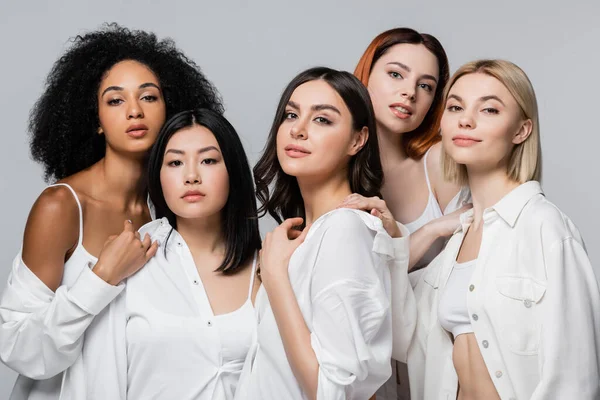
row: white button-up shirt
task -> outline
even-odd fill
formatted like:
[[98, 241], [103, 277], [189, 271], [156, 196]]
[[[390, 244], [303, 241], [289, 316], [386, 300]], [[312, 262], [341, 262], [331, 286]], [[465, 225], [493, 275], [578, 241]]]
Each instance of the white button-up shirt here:
[[[490, 376], [501, 399], [600, 399], [600, 293], [597, 270], [592, 267], [579, 232], [570, 219], [545, 198], [538, 182], [530, 181], [517, 187], [491, 208], [485, 210], [482, 239], [477, 264], [465, 295], [474, 333]], [[450, 240], [445, 249], [430, 265], [413, 292], [407, 295], [407, 304], [418, 308], [417, 326], [412, 340], [395, 340], [395, 355], [402, 357], [407, 349], [412, 397], [418, 399], [456, 399], [458, 381], [452, 359], [453, 345], [450, 334], [443, 329], [438, 320], [438, 301], [455, 263], [458, 251], [472, 219], [472, 209], [461, 216], [462, 225]]]
[[[324, 400], [353, 399], [366, 400], [387, 380], [391, 373], [390, 360], [392, 345], [390, 301], [390, 268], [393, 263], [394, 250], [392, 240], [383, 228], [380, 220], [362, 211], [339, 209], [324, 215], [313, 224], [305, 240], [292, 255], [289, 264], [289, 277], [300, 308], [311, 335], [311, 343], [319, 364], [317, 398]], [[256, 300], [258, 325], [256, 338], [247, 358], [235, 398], [254, 400], [307, 399], [290, 367], [267, 294], [264, 287], [259, 289]], [[408, 263], [407, 253], [400, 262]]]
[[103, 350], [113, 358], [117, 377], [113, 380], [102, 382], [91, 391], [107, 393], [105, 399], [118, 400], [174, 399], [181, 400], [232, 400], [255, 329], [255, 312], [251, 300], [251, 284], [250, 280], [247, 300], [241, 307], [231, 313], [214, 315], [192, 255], [181, 235], [171, 227], [166, 218], [148, 223], [139, 229], [142, 237], [147, 233], [153, 241], [157, 241], [161, 244], [155, 256], [139, 271], [127, 280], [125, 290], [113, 303], [113, 310], [109, 324], [113, 327], [113, 342]]

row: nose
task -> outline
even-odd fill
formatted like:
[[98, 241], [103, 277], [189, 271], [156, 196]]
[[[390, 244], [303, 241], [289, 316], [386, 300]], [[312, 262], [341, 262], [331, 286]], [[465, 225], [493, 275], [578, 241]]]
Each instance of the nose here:
[[400, 93], [402, 98], [406, 99], [411, 102], [414, 102], [416, 98], [416, 89], [414, 84], [412, 83], [407, 82], [401, 89]]
[[130, 100], [128, 103], [129, 106], [127, 110], [128, 115], [128, 119], [136, 119], [143, 118], [144, 114], [143, 115], [143, 110], [137, 99], [133, 100]]
[[188, 185], [200, 184], [202, 182], [199, 171], [198, 170], [195, 166], [188, 166], [185, 171], [185, 184]]
[[464, 114], [460, 116], [458, 123], [459, 123], [459, 127], [463, 129], [474, 129], [475, 127], [475, 121], [470, 114], [466, 113], [462, 113]]
[[308, 135], [306, 127], [306, 123], [299, 119], [295, 121], [290, 130], [290, 134], [292, 138], [297, 139], [306, 139]]

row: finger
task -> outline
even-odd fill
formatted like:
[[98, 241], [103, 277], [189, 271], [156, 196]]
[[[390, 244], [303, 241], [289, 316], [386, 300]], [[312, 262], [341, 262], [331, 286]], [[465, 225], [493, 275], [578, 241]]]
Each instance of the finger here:
[[156, 241], [152, 243], [148, 250], [147, 250], [145, 255], [146, 261], [153, 257], [156, 253], [159, 247], [159, 243], [160, 242]]
[[139, 231], [135, 231], [134, 234], [135, 238], [136, 238], [141, 241], [142, 239], [141, 240], [141, 235]]
[[304, 242], [310, 228], [310, 225], [309, 225], [305, 227], [301, 233], [294, 241], [297, 245], [299, 245]]
[[[150, 245], [152, 244], [150, 236], [146, 233], [144, 237], [143, 241], [141, 241], [141, 247], [147, 249], [152, 246]], [[139, 236], [139, 232], [138, 235]], [[139, 239], [139, 237], [137, 238]]]
[[376, 217], [381, 219], [382, 218], [382, 214], [378, 209], [374, 208], [373, 208], [370, 213], [372, 215]]
[[296, 239], [301, 235], [303, 231], [296, 229], [291, 229], [288, 234], [288, 238], [291, 240], [295, 240]]
[[299, 217], [294, 217], [296, 218], [288, 218], [279, 226], [288, 231], [291, 229], [295, 226], [301, 225], [303, 222], [303, 218]]
[[125, 220], [124, 223], [124, 231], [133, 232], [134, 230], [133, 225], [131, 220]]

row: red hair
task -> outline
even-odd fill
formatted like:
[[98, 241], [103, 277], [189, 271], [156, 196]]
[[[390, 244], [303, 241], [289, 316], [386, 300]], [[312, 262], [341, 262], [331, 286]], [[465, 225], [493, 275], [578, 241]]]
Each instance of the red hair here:
[[372, 68], [379, 58], [385, 54], [388, 49], [395, 45], [404, 43], [413, 44], [422, 44], [437, 57], [439, 69], [439, 81], [434, 95], [434, 99], [421, 125], [413, 131], [405, 133], [402, 137], [402, 145], [405, 152], [409, 157], [417, 160], [421, 158], [430, 147], [441, 140], [439, 133], [440, 122], [444, 107], [443, 96], [444, 89], [449, 79], [449, 66], [447, 56], [441, 44], [434, 36], [427, 34], [422, 34], [410, 28], [395, 28], [379, 34], [370, 44], [359, 61], [353, 74], [367, 87]]

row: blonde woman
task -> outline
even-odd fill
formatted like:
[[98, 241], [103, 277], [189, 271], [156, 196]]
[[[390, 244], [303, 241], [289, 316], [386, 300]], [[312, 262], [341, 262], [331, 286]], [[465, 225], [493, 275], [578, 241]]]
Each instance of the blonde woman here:
[[406, 302], [416, 301], [418, 324], [412, 340], [394, 342], [394, 353], [398, 358], [407, 350], [412, 398], [421, 399], [600, 399], [600, 293], [597, 270], [591, 266], [581, 235], [571, 220], [544, 196], [539, 182], [541, 174], [541, 153], [537, 105], [533, 88], [525, 73], [513, 63], [499, 60], [483, 60], [465, 64], [452, 77], [446, 90], [446, 104], [441, 124], [445, 178], [459, 184], [469, 184], [473, 200], [473, 208], [461, 216], [461, 225], [449, 241], [445, 249], [430, 265], [413, 293], [407, 293]]

